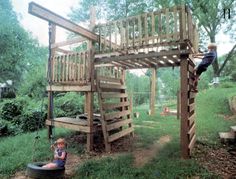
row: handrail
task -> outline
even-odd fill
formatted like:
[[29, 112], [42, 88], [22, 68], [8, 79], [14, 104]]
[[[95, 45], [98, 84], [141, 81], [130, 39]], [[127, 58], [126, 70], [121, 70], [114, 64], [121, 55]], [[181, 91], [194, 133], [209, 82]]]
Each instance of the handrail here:
[[188, 40], [195, 51], [197, 50], [197, 32], [196, 27], [193, 21], [192, 16], [189, 9], [185, 6], [175, 6], [175, 7], [163, 9], [159, 11], [144, 13], [140, 15], [134, 16], [119, 20], [112, 21], [104, 24], [99, 24], [95, 26], [94, 32], [99, 35], [99, 44], [96, 50], [97, 53], [104, 53], [117, 51], [122, 50], [138, 49], [147, 47], [170, 46], [178, 42], [182, 42]]

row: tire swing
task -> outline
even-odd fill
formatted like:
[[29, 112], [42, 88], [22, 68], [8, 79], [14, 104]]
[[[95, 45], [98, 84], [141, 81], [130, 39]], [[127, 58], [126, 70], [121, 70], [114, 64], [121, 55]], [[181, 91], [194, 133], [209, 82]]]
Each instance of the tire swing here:
[[[65, 167], [47, 168], [45, 168], [41, 167], [49, 162], [32, 162], [34, 163], [29, 163], [27, 166], [26, 172], [26, 176], [30, 178], [45, 179], [61, 179], [65, 178]], [[49, 54], [48, 63], [50, 64], [51, 49], [50, 45], [51, 33], [51, 23], [49, 23]], [[37, 141], [40, 137], [38, 134], [39, 128], [39, 123], [38, 125], [38, 129], [36, 133], [34, 144], [33, 153], [35, 152], [35, 148]], [[48, 72], [49, 78], [49, 85], [51, 82], [51, 69], [50, 67]], [[43, 108], [43, 98], [42, 96], [41, 114], [42, 114]], [[53, 135], [50, 136], [51, 141], [51, 145], [53, 142]], [[53, 122], [53, 111], [52, 113], [52, 124]], [[34, 161], [34, 155], [32, 158], [32, 161]], [[53, 105], [52, 101], [50, 104]], [[49, 100], [52, 100], [52, 96], [51, 99]], [[51, 109], [53, 109], [52, 107]], [[53, 127], [53, 124], [52, 125]]]
[[31, 178], [46, 179], [63, 179], [64, 177], [65, 171], [65, 167], [47, 168], [42, 168], [43, 165], [47, 164], [47, 162], [35, 162], [33, 163], [29, 163], [27, 166], [27, 171], [26, 169], [27, 176]]

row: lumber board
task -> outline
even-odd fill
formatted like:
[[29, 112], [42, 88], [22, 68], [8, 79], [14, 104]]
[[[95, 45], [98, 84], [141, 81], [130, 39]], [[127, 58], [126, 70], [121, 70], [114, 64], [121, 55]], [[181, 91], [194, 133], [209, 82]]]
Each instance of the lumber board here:
[[55, 43], [51, 44], [51, 48], [57, 48], [65, 46], [70, 45], [77, 43], [80, 43], [86, 41], [86, 38], [82, 37], [74, 37], [76, 38], [68, 39], [68, 40]]
[[60, 127], [70, 129], [77, 131], [83, 131], [81, 132], [91, 133], [92, 131], [91, 132], [88, 126], [84, 126], [76, 124], [72, 124], [59, 121], [53, 121], [53, 123], [49, 120], [46, 120], [46, 125], [51, 126], [53, 124], [53, 126], [58, 127]]
[[188, 107], [188, 112], [190, 112], [190, 113], [194, 110], [195, 106], [195, 103], [191, 103], [193, 104], [189, 104]]
[[132, 126], [131, 128], [123, 129], [123, 130], [119, 132], [109, 136], [108, 139], [109, 142], [111, 142], [125, 136], [133, 132], [134, 130]]
[[49, 91], [91, 91], [91, 85], [77, 86], [79, 85], [66, 85], [68, 86], [62, 85], [58, 86], [56, 85], [52, 85], [51, 87], [49, 86], [48, 85], [46, 90]]
[[101, 98], [124, 98], [128, 97], [128, 94], [124, 93], [116, 94], [118, 93], [109, 93], [105, 92], [101, 94]]
[[100, 82], [99, 86], [100, 84], [100, 88], [107, 89], [126, 89], [126, 86], [124, 85], [116, 84], [106, 83], [102, 83]]
[[117, 112], [107, 113], [103, 116], [105, 116], [105, 120], [111, 120], [117, 118], [123, 117], [128, 115], [131, 114], [130, 110], [123, 110], [125, 111]]
[[194, 73], [194, 68], [189, 62], [188, 69], [191, 73]]
[[196, 141], [196, 135], [195, 133], [191, 140], [188, 146], [189, 152], [191, 153], [193, 148]]
[[111, 130], [119, 128], [128, 124], [132, 123], [132, 119], [125, 119], [127, 120], [122, 120], [117, 122], [111, 123], [113, 124], [108, 124], [107, 127], [107, 131], [111, 131]]
[[121, 79], [119, 78], [115, 78], [104, 76], [98, 76], [97, 79], [101, 81], [106, 81], [112, 83], [121, 83]]
[[196, 93], [194, 92], [189, 91], [189, 99], [194, 99], [196, 97]]
[[188, 130], [188, 94], [187, 90], [188, 86], [187, 72], [188, 72], [187, 68], [188, 62], [186, 58], [182, 58], [184, 59], [181, 59], [180, 71], [181, 79], [181, 90], [180, 88], [181, 94], [181, 125], [180, 134], [181, 152], [181, 156], [185, 159], [189, 158], [188, 145], [189, 144], [188, 139], [188, 134], [187, 136]]
[[191, 126], [192, 126], [193, 122], [194, 124], [195, 118], [195, 114], [192, 114], [188, 119], [188, 125]]
[[108, 63], [112, 61], [115, 62], [127, 61], [125, 60], [130, 59], [128, 60], [138, 59], [149, 58], [154, 57], [159, 58], [163, 56], [167, 56], [180, 55], [189, 55], [190, 52], [187, 50], [174, 50], [170, 51], [155, 52], [143, 53], [126, 55], [111, 57], [105, 57], [101, 59], [95, 59], [95, 63]]
[[28, 11], [29, 13], [54, 24], [66, 29], [70, 31], [81, 35], [91, 40], [98, 42], [99, 40], [99, 36], [96, 34], [88, 30], [61, 16], [39, 5], [34, 2], [30, 2], [32, 3], [29, 3]]
[[195, 133], [195, 129], [196, 127], [195, 122], [191, 127], [188, 133], [189, 137], [189, 139], [193, 139], [192, 138]]
[[104, 110], [114, 109], [122, 107], [125, 107], [130, 105], [130, 102], [126, 101], [128, 102], [113, 103], [103, 103], [102, 106]]

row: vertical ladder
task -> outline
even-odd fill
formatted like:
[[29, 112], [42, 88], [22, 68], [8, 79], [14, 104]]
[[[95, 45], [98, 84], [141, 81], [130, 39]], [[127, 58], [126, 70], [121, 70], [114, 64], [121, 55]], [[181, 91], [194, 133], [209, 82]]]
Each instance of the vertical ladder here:
[[128, 99], [128, 95], [126, 91], [126, 87], [121, 79], [102, 76], [97, 76], [97, 82], [96, 80], [97, 87], [99, 104], [100, 108], [101, 116], [102, 127], [105, 145], [106, 152], [111, 152], [111, 143], [116, 140], [122, 137], [129, 135], [133, 136], [134, 130], [132, 123], [131, 112], [131, 108], [130, 103]]

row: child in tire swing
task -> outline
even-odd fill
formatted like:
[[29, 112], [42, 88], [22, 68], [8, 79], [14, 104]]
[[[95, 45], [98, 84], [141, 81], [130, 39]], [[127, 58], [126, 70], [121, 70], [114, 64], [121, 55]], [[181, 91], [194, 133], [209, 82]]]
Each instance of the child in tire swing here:
[[67, 154], [67, 152], [65, 150], [66, 144], [65, 139], [61, 138], [59, 138], [52, 146], [51, 144], [51, 149], [54, 150], [54, 159], [52, 163], [49, 163], [41, 167], [46, 168], [51, 168], [64, 167], [66, 162]]
[[198, 57], [202, 58], [202, 61], [201, 62], [195, 70], [196, 74], [196, 75], [193, 82], [193, 87], [192, 91], [197, 93], [198, 91], [197, 87], [198, 83], [199, 77], [202, 73], [203, 72], [207, 70], [208, 66], [209, 66], [213, 63], [217, 56], [216, 49], [217, 48], [216, 44], [212, 43], [211, 42], [208, 46], [208, 52], [205, 54], [201, 53], [194, 55], [194, 57]]

